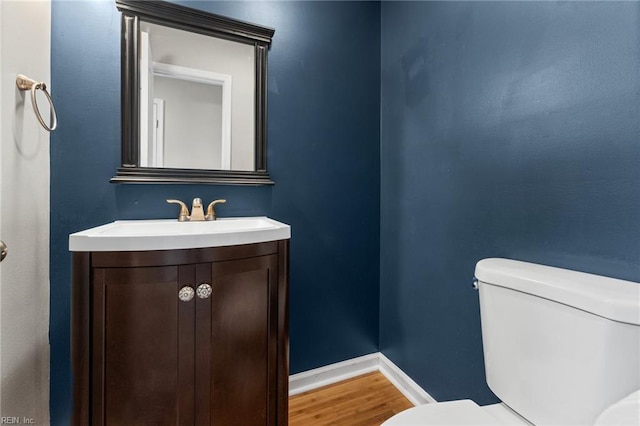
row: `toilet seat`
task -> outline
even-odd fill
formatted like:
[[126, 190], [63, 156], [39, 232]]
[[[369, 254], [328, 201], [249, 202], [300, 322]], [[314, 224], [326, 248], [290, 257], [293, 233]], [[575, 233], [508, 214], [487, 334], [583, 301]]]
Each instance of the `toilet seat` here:
[[394, 416], [380, 426], [403, 426], [444, 425], [469, 425], [482, 426], [512, 424], [528, 424], [522, 419], [516, 420], [515, 414], [511, 414], [507, 416], [494, 416], [488, 411], [504, 410], [508, 409], [501, 407], [496, 407], [501, 404], [492, 405], [493, 410], [487, 410], [483, 407], [479, 406], [472, 400], [460, 400], [454, 401], [424, 404], [404, 411]]

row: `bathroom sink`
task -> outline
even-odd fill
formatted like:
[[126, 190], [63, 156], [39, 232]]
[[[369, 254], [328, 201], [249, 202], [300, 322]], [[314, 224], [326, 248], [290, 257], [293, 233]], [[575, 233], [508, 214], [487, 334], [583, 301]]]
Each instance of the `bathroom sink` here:
[[174, 219], [150, 220], [132, 220], [118, 221], [79, 232], [69, 235], [69, 250], [74, 252], [91, 251], [134, 251], [182, 249], [227, 246], [256, 243], [286, 239], [290, 239], [290, 226], [266, 217], [244, 217], [242, 218], [223, 218], [213, 221], [189, 222], [179, 222]]

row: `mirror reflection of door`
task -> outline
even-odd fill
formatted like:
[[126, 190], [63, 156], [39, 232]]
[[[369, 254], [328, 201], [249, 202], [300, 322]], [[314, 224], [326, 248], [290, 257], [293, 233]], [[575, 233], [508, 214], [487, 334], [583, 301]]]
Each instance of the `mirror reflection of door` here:
[[[246, 105], [254, 105], [254, 85], [253, 74], [255, 58], [252, 46], [232, 42], [142, 22], [140, 37], [140, 142], [139, 167], [186, 169], [241, 170], [254, 170], [254, 118]], [[197, 51], [195, 57], [189, 56], [182, 51]], [[180, 49], [185, 43], [189, 43], [189, 49]]]
[[[155, 120], [154, 133], [164, 140], [164, 156], [162, 164], [154, 167], [213, 169], [231, 170], [231, 76], [172, 65], [154, 63], [153, 94], [156, 104], [161, 101], [164, 105], [164, 112], [160, 122]], [[150, 152], [154, 151], [159, 141], [150, 138], [151, 147]]]

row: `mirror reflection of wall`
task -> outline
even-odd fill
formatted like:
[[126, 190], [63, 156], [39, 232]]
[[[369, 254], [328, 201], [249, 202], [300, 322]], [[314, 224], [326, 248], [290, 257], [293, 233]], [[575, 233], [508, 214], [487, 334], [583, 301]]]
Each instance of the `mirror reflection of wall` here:
[[255, 171], [255, 119], [253, 115], [253, 106], [255, 102], [255, 55], [253, 46], [174, 29], [141, 21], [140, 81], [140, 166], [194, 169], [244, 170]]

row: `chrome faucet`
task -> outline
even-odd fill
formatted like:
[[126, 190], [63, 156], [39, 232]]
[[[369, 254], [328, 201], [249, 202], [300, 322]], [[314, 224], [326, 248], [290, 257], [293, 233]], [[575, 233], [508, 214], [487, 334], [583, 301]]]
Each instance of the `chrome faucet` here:
[[194, 198], [192, 204], [192, 210], [190, 215], [185, 203], [176, 199], [166, 199], [167, 203], [178, 204], [180, 205], [180, 211], [177, 219], [179, 222], [192, 221], [211, 221], [216, 220], [216, 216], [214, 208], [215, 205], [221, 203], [226, 203], [226, 200], [222, 199], [213, 201], [208, 205], [206, 217], [204, 213], [202, 201], [200, 198]]

